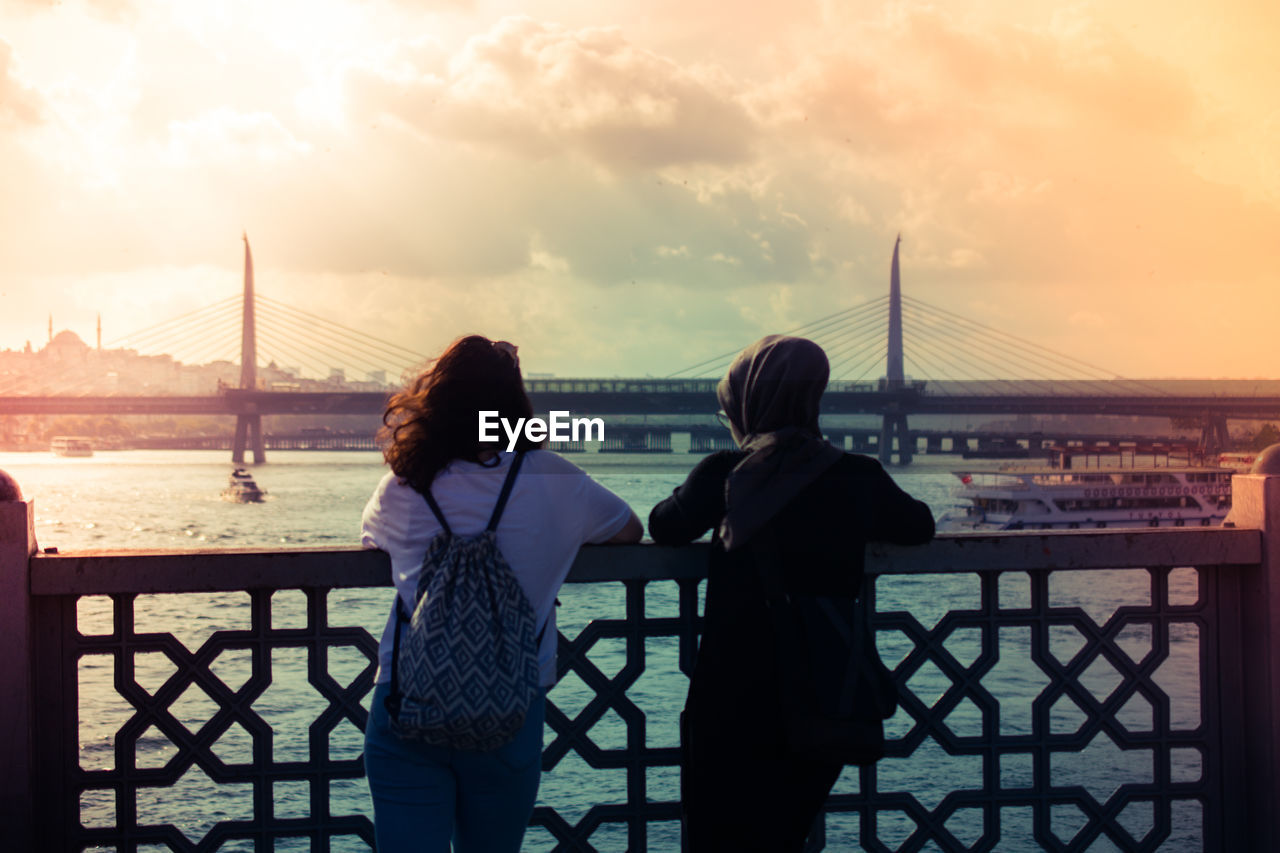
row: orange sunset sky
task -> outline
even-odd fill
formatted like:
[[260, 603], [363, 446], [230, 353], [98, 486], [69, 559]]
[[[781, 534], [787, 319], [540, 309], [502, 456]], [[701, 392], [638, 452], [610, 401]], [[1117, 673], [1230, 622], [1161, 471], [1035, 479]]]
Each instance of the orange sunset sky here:
[[238, 293], [243, 230], [254, 245], [259, 292], [428, 354], [469, 330], [518, 342], [525, 369], [568, 375], [662, 375], [759, 337], [884, 295], [895, 234], [902, 232], [903, 289], [914, 297], [1129, 376], [1245, 377], [1280, 376], [1280, 61], [1280, 3], [1270, 0], [1047, 2], [1040, 0], [949, 0], [943, 3], [847, 2], [368, 0], [0, 0], [0, 347], [43, 346], [48, 318], [92, 342], [99, 311], [106, 341]]

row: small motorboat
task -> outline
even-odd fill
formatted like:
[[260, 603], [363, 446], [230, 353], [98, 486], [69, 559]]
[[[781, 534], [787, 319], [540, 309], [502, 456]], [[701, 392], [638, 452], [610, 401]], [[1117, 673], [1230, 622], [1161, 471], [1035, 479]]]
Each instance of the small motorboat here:
[[227, 487], [221, 492], [222, 499], [227, 501], [244, 503], [261, 502], [266, 494], [265, 490], [258, 487], [251, 474], [243, 468], [237, 468], [231, 473]]

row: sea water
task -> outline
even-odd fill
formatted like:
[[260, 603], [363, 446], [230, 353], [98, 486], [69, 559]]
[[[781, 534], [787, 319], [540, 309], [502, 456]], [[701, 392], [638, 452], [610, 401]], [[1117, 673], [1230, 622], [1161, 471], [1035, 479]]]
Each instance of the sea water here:
[[[28, 500], [34, 500], [37, 543], [67, 553], [87, 549], [251, 548], [358, 545], [360, 512], [385, 470], [379, 454], [367, 452], [276, 452], [253, 475], [270, 496], [261, 504], [234, 504], [219, 499], [231, 467], [225, 451], [123, 451], [97, 453], [93, 458], [62, 458], [42, 453], [0, 454], [0, 467], [16, 478]], [[279, 648], [272, 653], [272, 684], [253, 708], [272, 727], [274, 761], [306, 761], [310, 756], [308, 726], [328, 704], [308, 682], [307, 651]], [[139, 823], [172, 823], [195, 842], [217, 821], [252, 818], [249, 786], [217, 786], [194, 766], [174, 786], [139, 790]], [[135, 621], [139, 630], [171, 632], [193, 652], [213, 631], [250, 627], [246, 593], [137, 596]], [[697, 457], [681, 452], [646, 456], [587, 452], [567, 456], [625, 499], [641, 518], [683, 480]], [[134, 711], [114, 690], [112, 658], [93, 654], [80, 660], [80, 757], [86, 770], [114, 767], [114, 734]], [[955, 788], [981, 787], [981, 759], [950, 754], [928, 737], [909, 759], [881, 761], [879, 789], [908, 791], [928, 810]], [[677, 716], [688, 684], [676, 665], [676, 638], [648, 640], [644, 672], [626, 694], [645, 714], [648, 747], [678, 746]], [[910, 610], [927, 630], [949, 610], [979, 607], [978, 576], [884, 576], [876, 585], [879, 610]], [[1048, 678], [1026, 660], [1030, 629], [1002, 628], [998, 637], [1002, 661], [982, 684], [1001, 700], [1001, 733], [1030, 733], [1030, 707]], [[539, 798], [574, 824], [597, 802], [625, 802], [626, 770], [593, 768], [572, 751], [544, 776]], [[1053, 768], [1103, 803], [1120, 782], [1153, 782], [1150, 751], [1122, 751], [1104, 736]], [[1101, 624], [1117, 603], [1147, 603], [1145, 571], [1053, 574], [1054, 603], [1079, 604]], [[1190, 627], [1174, 626], [1170, 657], [1155, 679], [1171, 696], [1174, 727], [1193, 728], [1199, 721], [1198, 639]], [[562, 590], [559, 628], [570, 638], [592, 619], [624, 617], [621, 585], [572, 583]], [[898, 484], [940, 513], [949, 507], [955, 457], [922, 457], [910, 466], [890, 469]], [[391, 599], [390, 589], [336, 590], [329, 595], [329, 623], [362, 625], [377, 639]], [[178, 721], [195, 733], [217, 710], [211, 699], [192, 687], [170, 707]], [[1030, 809], [1003, 809], [1001, 850], [1033, 850]], [[337, 783], [331, 793], [333, 814], [372, 814], [363, 781]], [[307, 623], [302, 593], [285, 590], [272, 597], [273, 627], [302, 627]], [[310, 799], [306, 782], [276, 784], [273, 799], [276, 817], [304, 816]], [[84, 634], [110, 633], [110, 601], [86, 596], [79, 602], [79, 627]], [[550, 694], [571, 720], [595, 694], [571, 673]], [[154, 727], [139, 738], [138, 767], [162, 767], [177, 751]], [[249, 761], [253, 739], [236, 724], [213, 747], [216, 755], [228, 764]], [[1199, 814], [1175, 809], [1175, 835], [1162, 849], [1199, 850]], [[223, 652], [211, 668], [233, 691], [250, 675], [248, 653]], [[137, 655], [136, 681], [154, 692], [174, 669], [162, 654]], [[81, 818], [87, 827], [114, 822], [113, 794], [90, 791], [81, 801]], [[612, 709], [589, 733], [601, 750], [626, 747], [627, 727]], [[952, 682], [929, 662], [908, 683], [927, 704], [935, 701]], [[599, 641], [588, 657], [609, 678], [626, 663], [623, 640]], [[657, 801], [678, 799], [678, 770], [658, 767], [647, 774], [647, 797]], [[656, 581], [645, 589], [649, 616], [676, 614], [676, 584]], [[916, 827], [902, 812], [881, 812], [877, 834], [893, 849]], [[959, 736], [982, 734], [982, 712], [966, 699], [947, 719], [947, 726]], [[361, 733], [344, 721], [329, 738], [330, 758], [354, 758], [361, 750]], [[829, 821], [828, 850], [858, 850], [856, 816]], [[945, 647], [965, 667], [982, 651], [977, 629], [955, 632]], [[343, 687], [368, 664], [362, 654], [331, 654], [328, 671]], [[1001, 607], [1027, 606], [1027, 576], [1011, 572], [1000, 578]], [[968, 845], [982, 833], [981, 813], [962, 809], [946, 826]], [[877, 638], [885, 661], [893, 666], [910, 652], [914, 644], [898, 631]], [[590, 839], [597, 850], [626, 850], [625, 826], [605, 823]], [[678, 826], [662, 823], [649, 829], [649, 850], [678, 850]], [[1001, 761], [1002, 786], [1030, 785], [1030, 755], [1025, 762]], [[1071, 731], [1083, 715], [1069, 703], [1058, 702], [1053, 709], [1054, 731]], [[1077, 811], [1054, 809], [1054, 831], [1065, 841], [1084, 820]], [[1119, 645], [1139, 658], [1152, 639], [1136, 629], [1122, 633]], [[1115, 674], [1090, 669], [1082, 680], [1096, 695], [1105, 696]], [[1175, 759], [1175, 781], [1194, 780], [1200, 760], [1191, 754]], [[1195, 572], [1177, 570], [1174, 595], [1194, 602]], [[1055, 629], [1050, 638], [1055, 656], [1067, 662], [1077, 640]], [[526, 838], [525, 850], [550, 850], [555, 844], [547, 832], [534, 828]], [[1126, 706], [1121, 724], [1150, 727], [1150, 711]], [[902, 711], [886, 725], [889, 737], [905, 735], [914, 721]], [[835, 791], [856, 792], [857, 773], [846, 771]], [[306, 839], [278, 842], [276, 850], [307, 850]], [[365, 845], [354, 838], [334, 849], [363, 850]], [[223, 850], [254, 849], [247, 842], [228, 844]], [[1143, 819], [1139, 814], [1133, 832], [1141, 838]]]

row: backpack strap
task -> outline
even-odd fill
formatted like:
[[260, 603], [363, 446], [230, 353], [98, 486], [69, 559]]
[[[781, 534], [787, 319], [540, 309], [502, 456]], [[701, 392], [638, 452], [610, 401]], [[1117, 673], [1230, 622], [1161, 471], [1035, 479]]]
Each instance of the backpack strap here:
[[422, 493], [427, 503], [446, 535], [452, 536], [452, 531], [446, 520], [440, 507], [431, 494], [429, 487], [428, 490]]
[[509, 497], [524, 456], [524, 451], [517, 452], [502, 487], [498, 500], [486, 528], [487, 531], [495, 531]]
[[389, 693], [385, 700], [385, 706], [392, 720], [398, 720], [402, 697], [399, 686], [398, 665], [401, 631], [401, 623], [409, 621], [397, 590], [394, 599], [393, 610], [395, 625], [391, 666], [391, 676]]

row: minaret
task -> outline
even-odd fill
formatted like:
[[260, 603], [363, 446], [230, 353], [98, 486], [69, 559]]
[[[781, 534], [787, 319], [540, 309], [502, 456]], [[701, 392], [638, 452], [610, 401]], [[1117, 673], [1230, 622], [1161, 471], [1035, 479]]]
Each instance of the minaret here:
[[99, 311], [97, 318], [97, 351], [101, 354], [102, 346], [102, 332], [101, 315]]
[[52, 315], [50, 312], [48, 322], [48, 342], [51, 343], [53, 339], [53, 326]]

